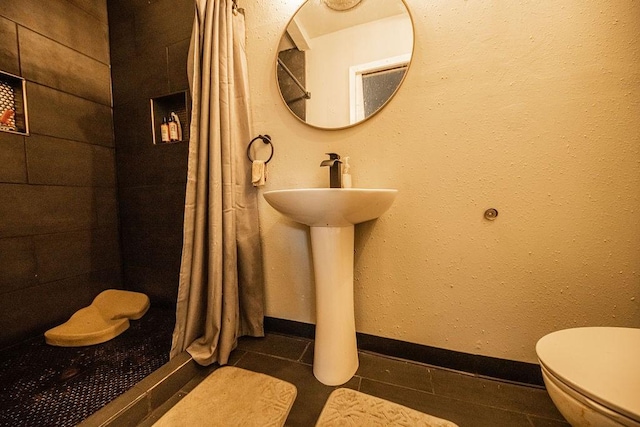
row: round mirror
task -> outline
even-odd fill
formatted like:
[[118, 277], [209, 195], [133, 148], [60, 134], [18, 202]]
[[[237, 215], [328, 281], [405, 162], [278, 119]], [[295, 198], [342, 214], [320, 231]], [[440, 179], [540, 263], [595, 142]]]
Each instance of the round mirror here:
[[280, 41], [276, 61], [278, 86], [283, 100], [291, 112], [302, 121], [314, 127], [325, 129], [340, 129], [360, 123], [380, 111], [396, 93], [407, 73], [413, 52], [414, 36], [412, 21], [404, 0], [307, 0], [298, 10], [290, 21]]

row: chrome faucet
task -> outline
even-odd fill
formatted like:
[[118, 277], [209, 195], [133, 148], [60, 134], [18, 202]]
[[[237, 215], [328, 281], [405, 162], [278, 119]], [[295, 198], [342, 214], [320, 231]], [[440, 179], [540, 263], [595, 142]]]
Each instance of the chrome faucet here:
[[336, 153], [326, 153], [329, 157], [329, 159], [323, 160], [320, 165], [321, 167], [328, 166], [330, 167], [330, 188], [341, 188], [341, 163], [340, 156]]

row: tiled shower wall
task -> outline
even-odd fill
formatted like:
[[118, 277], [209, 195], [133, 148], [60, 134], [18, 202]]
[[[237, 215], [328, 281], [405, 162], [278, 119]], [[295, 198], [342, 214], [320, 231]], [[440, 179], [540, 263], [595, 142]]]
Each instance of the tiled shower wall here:
[[27, 79], [27, 97], [31, 136], [23, 136], [0, 132], [0, 348], [42, 332], [48, 328], [66, 320], [76, 310], [88, 304], [102, 289], [122, 287], [118, 230], [114, 142], [112, 124], [109, 45], [106, 0], [2, 1], [0, 12], [0, 69]]
[[124, 281], [126, 288], [147, 293], [154, 303], [175, 305], [182, 244], [182, 232], [188, 149], [187, 142], [153, 145], [150, 112], [150, 98], [157, 97], [188, 89], [186, 66], [189, 42], [194, 14], [194, 0], [152, 0], [146, 1], [108, 0], [114, 107], [114, 122], [117, 158], [118, 188], [120, 210]]

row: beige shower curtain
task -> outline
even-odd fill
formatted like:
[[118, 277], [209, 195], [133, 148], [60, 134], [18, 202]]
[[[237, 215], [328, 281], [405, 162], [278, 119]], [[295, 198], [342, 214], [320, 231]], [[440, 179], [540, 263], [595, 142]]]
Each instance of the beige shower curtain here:
[[234, 10], [232, 0], [196, 0], [196, 14], [190, 47], [188, 68], [192, 98], [192, 106], [183, 246], [177, 304], [176, 325], [173, 335], [171, 358], [186, 349], [201, 366], [215, 363], [225, 364], [240, 335], [263, 336], [263, 278], [256, 192], [250, 180], [250, 163], [246, 156], [246, 145], [251, 140], [245, 38], [244, 16]]

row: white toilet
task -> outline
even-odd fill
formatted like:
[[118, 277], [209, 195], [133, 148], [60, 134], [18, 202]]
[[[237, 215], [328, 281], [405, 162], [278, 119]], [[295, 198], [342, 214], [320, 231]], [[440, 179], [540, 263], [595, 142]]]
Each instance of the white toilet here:
[[538, 341], [536, 349], [547, 391], [558, 409], [572, 426], [592, 426], [596, 427], [627, 426], [640, 427], [640, 329], [612, 327], [585, 327], [557, 331], [545, 336]]

